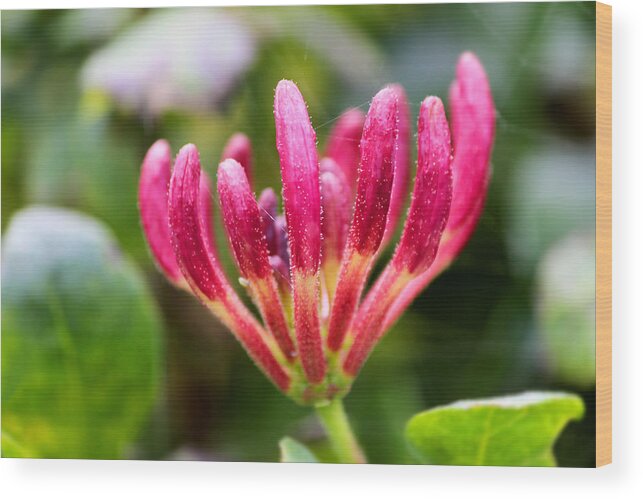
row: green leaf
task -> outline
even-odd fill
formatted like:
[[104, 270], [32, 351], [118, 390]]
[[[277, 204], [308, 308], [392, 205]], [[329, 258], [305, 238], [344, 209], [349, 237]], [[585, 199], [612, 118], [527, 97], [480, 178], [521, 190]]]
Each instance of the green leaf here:
[[311, 451], [307, 447], [295, 440], [289, 437], [284, 437], [279, 443], [281, 458], [281, 462], [286, 463], [318, 463], [319, 461]]
[[422, 462], [429, 464], [456, 465], [533, 466], [556, 466], [552, 448], [557, 438], [569, 420], [579, 420], [585, 411], [582, 400], [576, 395], [554, 392], [526, 392], [518, 395], [476, 400], [462, 401], [429, 410], [416, 415], [407, 423], [406, 438]]
[[2, 275], [2, 412], [3, 457], [120, 458], [134, 441], [156, 398], [159, 386], [161, 353], [161, 326], [158, 312], [139, 272], [120, 252], [109, 232], [95, 220], [68, 210], [42, 207], [34, 207], [17, 213], [3, 238]]

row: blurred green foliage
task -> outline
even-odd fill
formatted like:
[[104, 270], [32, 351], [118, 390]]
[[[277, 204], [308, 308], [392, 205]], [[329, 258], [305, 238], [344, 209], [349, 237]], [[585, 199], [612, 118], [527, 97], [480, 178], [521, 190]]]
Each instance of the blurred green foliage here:
[[[445, 99], [459, 53], [474, 49], [488, 71], [498, 112], [492, 181], [484, 214], [470, 243], [455, 264], [420, 297], [372, 355], [345, 404], [371, 462], [381, 463], [413, 462], [404, 439], [404, 425], [412, 415], [424, 409], [461, 400], [536, 389], [581, 391], [587, 415], [564, 431], [554, 450], [561, 466], [588, 466], [594, 463], [594, 387], [587, 383], [588, 362], [568, 362], [577, 352], [570, 347], [562, 359], [549, 348], [581, 323], [586, 339], [594, 324], [584, 322], [591, 305], [565, 307], [565, 322], [552, 322], [541, 310], [542, 296], [553, 297], [554, 302], [570, 303], [570, 297], [548, 292], [539, 273], [551, 248], [572, 233], [590, 234], [584, 249], [592, 259], [594, 218], [594, 4], [590, 2], [340, 6], [203, 9], [198, 15], [217, 23], [222, 15], [242, 26], [236, 35], [252, 44], [245, 65], [231, 69], [217, 66], [222, 59], [204, 47], [225, 43], [226, 29], [219, 32], [183, 23], [185, 9], [165, 9], [163, 18], [178, 16], [172, 31], [149, 32], [130, 48], [149, 55], [138, 59], [106, 57], [143, 26], [153, 24], [159, 10], [20, 11], [2, 12], [2, 228], [17, 210], [32, 203], [46, 203], [73, 208], [101, 219], [114, 233], [120, 246], [145, 270], [164, 316], [167, 374], [158, 407], [139, 440], [132, 439], [133, 457], [278, 461], [278, 440], [289, 434], [313, 450], [322, 460], [328, 452], [321, 428], [309, 412], [290, 403], [261, 376], [229, 334], [190, 297], [171, 288], [156, 271], [143, 241], [136, 205], [136, 187], [140, 162], [148, 146], [160, 136], [169, 139], [174, 151], [189, 141], [199, 146], [205, 169], [212, 174], [226, 139], [235, 131], [244, 131], [254, 141], [256, 191], [268, 186], [280, 190], [272, 108], [274, 86], [282, 77], [296, 80], [305, 96], [321, 148], [335, 119], [348, 105], [367, 109], [369, 100], [384, 84], [395, 80], [406, 87], [415, 114], [423, 97], [432, 93]], [[205, 90], [201, 77], [213, 85], [194, 106], [182, 100], [132, 99], [136, 96], [173, 96], [177, 86]], [[187, 47], [195, 47], [204, 64], [198, 72], [173, 76]], [[229, 276], [236, 276], [217, 220], [219, 245]], [[569, 286], [593, 296], [586, 277], [575, 276]], [[155, 50], [166, 37], [176, 42], [176, 50]]]
[[121, 254], [113, 239], [102, 225], [83, 215], [56, 208], [34, 207], [20, 212], [14, 217], [3, 240], [2, 273], [2, 433], [4, 457], [85, 458], [119, 459], [136, 438], [156, 399], [162, 377], [161, 324], [158, 311], [144, 281], [135, 266]]

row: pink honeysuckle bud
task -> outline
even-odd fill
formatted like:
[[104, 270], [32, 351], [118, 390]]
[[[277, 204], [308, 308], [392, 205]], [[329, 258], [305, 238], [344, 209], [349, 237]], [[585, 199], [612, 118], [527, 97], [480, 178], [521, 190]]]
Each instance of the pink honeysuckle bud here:
[[411, 202], [400, 241], [390, 263], [398, 269], [403, 269], [413, 275], [426, 271], [434, 261], [442, 235], [449, 217], [452, 195], [451, 143], [449, 127], [441, 100], [436, 97], [427, 97], [421, 105], [418, 123], [418, 168]]
[[196, 147], [190, 144], [183, 147], [176, 158], [175, 167], [171, 178], [169, 194], [169, 221], [175, 255], [180, 268], [184, 276], [196, 294], [208, 300], [215, 300], [221, 298], [226, 292], [226, 279], [218, 261], [211, 259], [215, 251], [210, 248], [204, 225], [204, 218], [201, 213], [201, 169]]
[[201, 300], [233, 333], [244, 347], [250, 356], [271, 380], [282, 390], [287, 390], [290, 384], [290, 377], [279, 361], [281, 354], [273, 338], [266, 333], [243, 304], [228, 282], [218, 261], [214, 256], [214, 251], [209, 248], [200, 208], [201, 169], [197, 150], [194, 145], [190, 144], [183, 147], [178, 154], [170, 183], [169, 198], [169, 219], [174, 252], [181, 272], [193, 291]]
[[334, 160], [339, 166], [344, 173], [352, 193], [356, 190], [357, 173], [360, 157], [359, 145], [364, 124], [365, 115], [361, 110], [354, 108], [346, 111], [341, 115], [331, 132], [324, 155]]
[[387, 224], [382, 243], [382, 247], [386, 246], [393, 236], [403, 210], [406, 199], [410, 174], [410, 112], [406, 94], [402, 86], [395, 84], [390, 87], [397, 93], [399, 105], [398, 137], [396, 143], [396, 150], [394, 160], [394, 178], [390, 204], [387, 220]]
[[252, 185], [253, 181], [252, 147], [250, 140], [244, 133], [236, 133], [229, 139], [225, 146], [221, 157], [221, 161], [228, 159], [233, 159], [240, 163], [244, 169], [250, 185]]
[[361, 157], [357, 185], [357, 190], [353, 214], [336, 290], [331, 309], [327, 343], [331, 350], [337, 351], [341, 346], [352, 319], [358, 301], [375, 256], [379, 249], [386, 225], [393, 183], [395, 146], [398, 135], [399, 111], [398, 94], [392, 87], [386, 87], [374, 97], [365, 121], [360, 146]]
[[322, 268], [330, 303], [333, 299], [338, 274], [348, 232], [351, 209], [352, 192], [343, 173], [335, 161], [329, 158], [323, 158], [320, 163], [321, 175], [320, 179], [323, 213], [322, 232], [323, 236], [322, 259]]
[[467, 243], [476, 226], [484, 205], [490, 174], [490, 158], [493, 144], [495, 127], [495, 109], [487, 76], [481, 63], [473, 53], [466, 52], [460, 56], [456, 70], [456, 79], [451, 85], [449, 98], [454, 150], [454, 158], [452, 163], [453, 177], [453, 193], [450, 214], [435, 261], [431, 267], [411, 282], [401, 293], [387, 314], [385, 328], [390, 327], [423, 289], [453, 261]]
[[390, 262], [361, 305], [353, 325], [354, 340], [343, 364], [344, 371], [351, 376], [355, 376], [385, 331], [382, 326], [388, 310], [399, 294], [412, 279], [427, 270], [434, 261], [449, 214], [452, 194], [451, 147], [449, 127], [441, 100], [435, 97], [428, 97], [422, 102], [418, 123], [418, 168], [411, 202], [400, 241]]
[[218, 174], [218, 190], [224, 224], [233, 252], [234, 257], [242, 276], [247, 280], [253, 297], [268, 328], [272, 333], [285, 356], [291, 360], [295, 355], [295, 347], [291, 338], [270, 263], [268, 249], [258, 205], [252, 192], [243, 168], [238, 162], [228, 158], [219, 165]]
[[171, 174], [171, 151], [168, 142], [162, 139], [155, 142], [148, 151], [143, 161], [139, 184], [138, 197], [140, 214], [144, 232], [151, 252], [158, 266], [172, 283], [178, 287], [187, 288], [174, 254], [168, 221], [168, 192]]
[[[145, 235], [156, 262], [171, 283], [185, 290], [190, 290], [180, 270], [173, 251], [168, 216], [168, 194], [171, 175], [171, 153], [169, 144], [164, 140], [159, 140], [150, 147], [143, 162], [139, 184], [139, 207]], [[201, 178], [200, 193], [200, 215], [204, 223], [205, 231], [210, 248], [215, 252], [214, 239], [214, 234], [211, 223], [212, 219], [212, 202], [208, 176], [204, 174]]]
[[[494, 108], [485, 72], [473, 53], [462, 54], [450, 93], [454, 155], [451, 160], [450, 136], [441, 101], [431, 96], [422, 103], [418, 123], [418, 168], [407, 218], [393, 256], [360, 304], [362, 292], [377, 255], [393, 235], [405, 202], [409, 174], [409, 110], [404, 91], [397, 84], [385, 88], [375, 96], [366, 117], [356, 108], [343, 114], [330, 135], [325, 158], [319, 164], [314, 133], [303, 97], [294, 83], [282, 80], [275, 90], [274, 113], [283, 184], [284, 214], [279, 214], [277, 195], [267, 188], [256, 201], [250, 183], [250, 143], [244, 135], [235, 136], [228, 142], [219, 171], [219, 191], [225, 227], [237, 265], [267, 329], [247, 309], [225, 277], [216, 252], [212, 222], [212, 197], [208, 178], [201, 170], [197, 149], [191, 144], [180, 150], [173, 174], [168, 143], [161, 141], [152, 147], [144, 162], [139, 191], [142, 223], [153, 255], [173, 283], [191, 291], [229, 328], [263, 372], [282, 390], [299, 402], [316, 403], [343, 396], [379, 340], [420, 291], [458, 255], [471, 235], [481, 214], [490, 175], [489, 162], [495, 126]], [[322, 324], [329, 327], [327, 335], [322, 337]], [[320, 271], [324, 277], [324, 290], [320, 284]]]
[[311, 383], [321, 383], [326, 373], [326, 364], [322, 344], [318, 306], [321, 251], [321, 214], [319, 172], [315, 135], [304, 100], [296, 85], [292, 81], [282, 80], [276, 87], [274, 109], [276, 132], [276, 144], [280, 159], [283, 188], [283, 198], [288, 230], [288, 242], [290, 250], [291, 281], [294, 301], [294, 324], [298, 348], [304, 372]]
[[467, 52], [461, 55], [456, 70], [456, 79], [451, 85], [449, 97], [455, 154], [453, 163], [454, 189], [452, 208], [446, 231], [451, 234], [456, 231], [466, 222], [473, 208], [486, 193], [486, 187], [489, 174], [489, 165], [495, 127], [495, 109], [487, 76], [480, 62], [474, 54]]

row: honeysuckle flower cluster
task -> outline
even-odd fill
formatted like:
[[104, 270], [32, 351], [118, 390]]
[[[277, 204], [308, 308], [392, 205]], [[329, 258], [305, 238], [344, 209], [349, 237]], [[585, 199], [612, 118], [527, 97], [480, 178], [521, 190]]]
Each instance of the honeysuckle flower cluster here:
[[243, 283], [259, 313], [259, 320], [240, 299], [220, 265], [212, 225], [212, 195], [209, 178], [201, 168], [198, 149], [190, 143], [180, 150], [172, 168], [170, 147], [165, 140], [156, 141], [144, 158], [139, 189], [139, 202], [144, 231], [157, 264], [173, 284], [194, 294], [237, 338], [260, 369], [281, 390], [300, 403], [321, 403], [345, 395], [375, 346], [414, 299], [457, 256], [470, 237], [481, 214], [490, 174], [489, 163], [494, 134], [495, 112], [486, 72], [473, 53], [461, 55], [450, 91], [450, 126], [439, 97], [427, 97], [420, 105], [417, 129], [417, 173], [406, 218], [394, 254], [372, 286], [365, 291], [366, 282], [382, 249], [393, 237], [406, 201], [410, 171], [410, 110], [402, 86], [389, 85], [376, 94], [366, 115], [354, 108], [339, 117], [320, 160], [315, 135], [304, 100], [295, 83], [284, 80], [277, 85], [274, 102], [276, 144], [280, 159], [284, 216], [279, 211], [279, 201], [274, 190], [266, 189], [256, 199], [252, 187], [251, 143], [243, 133], [232, 137], [225, 148], [217, 171], [217, 190], [225, 231]]

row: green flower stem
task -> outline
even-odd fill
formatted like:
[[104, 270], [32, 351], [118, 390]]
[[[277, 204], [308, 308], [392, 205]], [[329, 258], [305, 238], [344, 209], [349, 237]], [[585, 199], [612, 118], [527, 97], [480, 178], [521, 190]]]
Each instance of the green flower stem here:
[[341, 399], [337, 398], [326, 405], [316, 407], [317, 414], [325, 428], [332, 447], [340, 463], [351, 464], [362, 464], [367, 462], [363, 452], [360, 447], [354, 434], [349, 422]]

